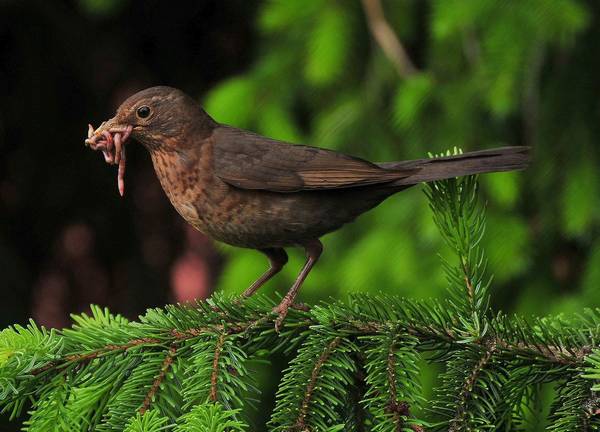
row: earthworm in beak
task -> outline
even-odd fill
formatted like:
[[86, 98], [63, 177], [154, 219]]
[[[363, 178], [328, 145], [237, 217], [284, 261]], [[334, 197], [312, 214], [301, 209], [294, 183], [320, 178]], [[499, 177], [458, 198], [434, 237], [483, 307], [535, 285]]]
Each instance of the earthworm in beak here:
[[121, 196], [124, 196], [125, 185], [124, 180], [126, 165], [125, 143], [131, 134], [133, 128], [131, 125], [123, 126], [116, 126], [103, 129], [107, 122], [103, 122], [101, 126], [96, 131], [90, 123], [88, 126], [87, 138], [85, 144], [95, 150], [100, 150], [103, 154], [106, 163], [111, 164], [118, 165], [117, 179], [118, 189]]

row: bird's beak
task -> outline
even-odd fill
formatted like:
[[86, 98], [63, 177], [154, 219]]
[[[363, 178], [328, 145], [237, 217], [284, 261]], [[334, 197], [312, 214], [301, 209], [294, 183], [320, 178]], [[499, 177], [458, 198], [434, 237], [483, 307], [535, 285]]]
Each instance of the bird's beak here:
[[104, 122], [95, 130], [91, 124], [88, 124], [88, 130], [87, 137], [85, 140], [85, 144], [95, 150], [108, 142], [112, 143], [118, 134], [121, 142], [124, 143], [129, 137], [133, 128], [129, 125], [119, 123], [115, 117], [109, 120]]
[[87, 139], [85, 139], [85, 144], [93, 149], [102, 151], [105, 161], [110, 164], [114, 164], [119, 166], [118, 175], [118, 188], [121, 195], [124, 194], [125, 154], [125, 144], [133, 129], [133, 126], [120, 124], [113, 118], [103, 123], [95, 130], [91, 124], [88, 125]]

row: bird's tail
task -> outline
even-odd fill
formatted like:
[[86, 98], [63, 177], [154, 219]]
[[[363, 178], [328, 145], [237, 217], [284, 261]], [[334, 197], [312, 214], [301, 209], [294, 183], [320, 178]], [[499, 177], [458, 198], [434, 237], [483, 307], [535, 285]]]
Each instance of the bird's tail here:
[[377, 164], [383, 168], [395, 170], [414, 169], [416, 173], [394, 181], [393, 186], [412, 185], [418, 183], [435, 181], [450, 178], [482, 173], [518, 170], [526, 168], [530, 160], [530, 147], [516, 146], [514, 147], [504, 147], [486, 150], [463, 153], [458, 155], [406, 161], [381, 163]]

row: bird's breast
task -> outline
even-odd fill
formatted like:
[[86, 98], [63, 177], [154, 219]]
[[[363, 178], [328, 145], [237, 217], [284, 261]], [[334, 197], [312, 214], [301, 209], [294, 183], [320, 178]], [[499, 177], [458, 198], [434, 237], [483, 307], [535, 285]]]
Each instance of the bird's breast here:
[[208, 176], [204, 175], [201, 170], [202, 168], [201, 157], [192, 158], [188, 155], [184, 155], [175, 151], [151, 151], [152, 160], [156, 174], [162, 187], [172, 204], [181, 216], [196, 227], [201, 221], [201, 209], [197, 207], [197, 203], [201, 202], [207, 186]]
[[385, 197], [371, 192], [366, 195], [357, 191], [339, 191], [280, 193], [258, 190], [245, 190], [226, 184], [215, 174], [211, 146], [206, 145], [196, 149], [193, 155], [182, 155], [175, 152], [152, 152], [152, 159], [156, 173], [163, 188], [172, 204], [181, 216], [190, 224], [213, 239], [237, 246], [259, 248], [300, 244], [307, 239], [313, 239], [333, 230], [352, 220], [359, 214], [380, 202]]
[[230, 187], [218, 178], [214, 172], [212, 160], [212, 148], [209, 144], [194, 149], [193, 153], [178, 153], [174, 151], [156, 151], [151, 153], [153, 164], [158, 178], [163, 189], [177, 212], [189, 223], [200, 231], [218, 240], [230, 242], [229, 235], [232, 226], [236, 223], [235, 219], [239, 214], [244, 206], [239, 197], [231, 193]]

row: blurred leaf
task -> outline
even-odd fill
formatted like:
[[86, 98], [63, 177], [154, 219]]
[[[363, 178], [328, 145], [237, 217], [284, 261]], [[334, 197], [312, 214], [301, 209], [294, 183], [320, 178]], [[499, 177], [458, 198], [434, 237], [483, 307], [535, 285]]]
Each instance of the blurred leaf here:
[[410, 77], [399, 84], [393, 103], [394, 123], [401, 129], [407, 129], [412, 126], [418, 119], [428, 101], [431, 97], [434, 86], [433, 78], [430, 74], [422, 73]]
[[281, 99], [285, 98], [290, 100], [294, 99], [291, 90], [298, 86], [299, 82], [292, 80], [296, 73], [295, 66], [297, 59], [293, 52], [288, 51], [284, 52], [277, 51], [268, 54], [260, 58], [255, 67], [253, 74], [266, 88], [267, 94], [274, 94]]
[[266, 32], [284, 31], [290, 27], [298, 24], [299, 21], [312, 15], [319, 12], [323, 6], [323, 0], [285, 1], [287, 0], [269, 0], [265, 2], [258, 21], [260, 28]]
[[532, 17], [532, 26], [540, 28], [540, 32], [546, 33], [549, 38], [555, 39], [561, 43], [572, 40], [571, 35], [575, 32], [581, 31], [589, 22], [588, 12], [585, 5], [581, 2], [570, 0], [554, 0], [551, 4], [544, 0], [528, 0], [531, 4], [529, 11], [529, 16]]
[[258, 251], [246, 249], [237, 249], [232, 252], [222, 273], [219, 280], [219, 288], [226, 293], [235, 294], [240, 294], [254, 282], [268, 267], [268, 261], [266, 257]]
[[566, 234], [570, 236], [579, 236], [584, 234], [588, 230], [600, 203], [598, 199], [600, 191], [600, 180], [597, 165], [591, 157], [580, 161], [576, 169], [570, 170], [564, 181], [564, 186], [562, 192], [562, 219], [563, 229]]
[[355, 241], [351, 248], [347, 253], [344, 262], [344, 271], [341, 275], [340, 287], [341, 293], [361, 292], [370, 292], [375, 293], [383, 291], [389, 293], [398, 293], [409, 296], [419, 290], [418, 275], [418, 258], [415, 241], [408, 230], [399, 230], [395, 226], [382, 223], [374, 226]]
[[[523, 315], [544, 315], [549, 314], [557, 302], [560, 302], [560, 292], [552, 287], [549, 287], [546, 280], [535, 280], [525, 285], [516, 287], [516, 292], [512, 293], [508, 293], [507, 297], [512, 301], [515, 300], [514, 312]], [[540, 301], [540, 298], [544, 298], [544, 301]]]
[[[557, 297], [551, 304], [552, 307], [549, 308], [549, 313], [558, 315], [560, 314], [566, 316], [573, 316], [577, 314], [581, 314], [582, 310], [588, 306], [579, 294], [568, 294]], [[542, 293], [543, 296], [548, 294]], [[539, 296], [537, 300], [539, 301]]]
[[362, 108], [359, 98], [354, 96], [347, 96], [345, 97], [339, 97], [331, 107], [325, 109], [315, 118], [316, 124], [313, 128], [314, 130], [314, 141], [321, 147], [335, 149], [339, 149], [344, 142], [348, 139], [349, 131], [361, 120]]
[[529, 229], [527, 225], [521, 218], [511, 215], [501, 215], [489, 213], [487, 219], [487, 229], [483, 240], [485, 249], [489, 259], [489, 273], [494, 275], [494, 279], [496, 283], [504, 281], [516, 276], [528, 268], [531, 257], [530, 248]]
[[276, 102], [271, 102], [262, 106], [260, 114], [257, 119], [258, 132], [266, 136], [276, 139], [294, 143], [302, 143], [303, 139], [301, 134], [297, 127], [291, 114], [287, 109]]
[[503, 208], [512, 208], [520, 197], [519, 179], [521, 175], [517, 172], [504, 172], [500, 173], [495, 173], [491, 175], [486, 175], [480, 176], [480, 181], [487, 191], [486, 191], [491, 201], [499, 205]]
[[240, 76], [228, 80], [211, 90], [207, 96], [204, 105], [207, 112], [219, 122], [224, 123], [243, 128], [249, 128], [257, 110], [257, 89], [255, 83], [251, 77]]
[[335, 7], [331, 4], [316, 17], [317, 21], [312, 29], [306, 29], [309, 33], [305, 71], [305, 76], [308, 82], [320, 86], [330, 84], [340, 76], [346, 68], [352, 41], [350, 17], [346, 9]]
[[481, 43], [482, 49], [481, 53], [483, 61], [480, 63], [481, 79], [486, 92], [485, 98], [490, 109], [497, 115], [504, 116], [511, 112], [517, 105], [520, 100], [519, 86], [524, 76], [527, 55], [537, 42], [531, 28], [525, 26], [524, 22], [517, 16], [508, 15], [504, 20], [495, 20], [483, 37]]
[[481, 22], [481, 18], [491, 10], [496, 2], [495, 0], [436, 0], [433, 4], [432, 25], [433, 35], [437, 38], [441, 39], [446, 38], [476, 24]]

